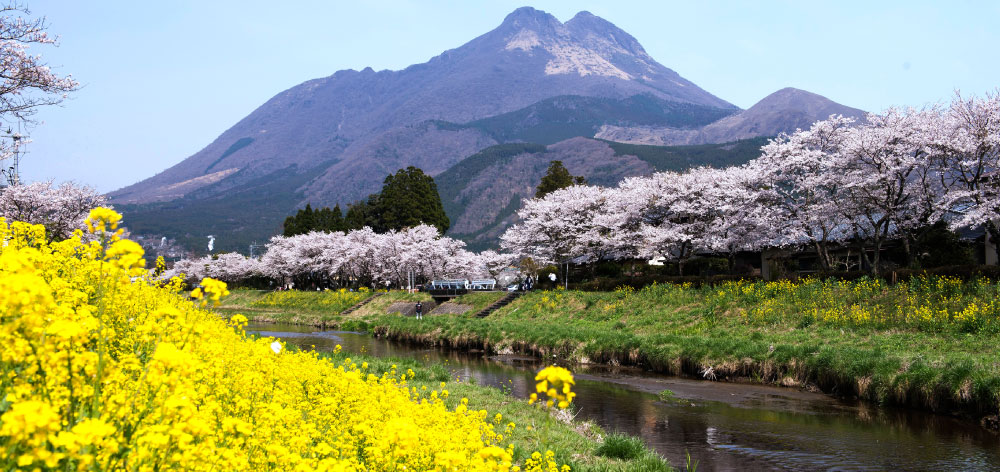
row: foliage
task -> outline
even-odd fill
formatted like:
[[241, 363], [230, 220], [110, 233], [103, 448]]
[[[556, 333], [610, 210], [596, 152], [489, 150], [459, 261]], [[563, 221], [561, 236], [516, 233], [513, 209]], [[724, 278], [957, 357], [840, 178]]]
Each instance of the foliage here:
[[[470, 410], [467, 400], [449, 408], [446, 388], [419, 391], [409, 386], [410, 372], [378, 372], [345, 359], [336, 364], [313, 353], [292, 352], [273, 339], [248, 339], [242, 332], [247, 318], [237, 314], [226, 323], [178, 295], [179, 281], [163, 285], [151, 281], [141, 267], [142, 249], [112, 232], [121, 216], [100, 208], [90, 213], [90, 224], [99, 240], [84, 244], [77, 236], [59, 243], [46, 243], [43, 227], [17, 223], [0, 225], [0, 284], [4, 295], [0, 332], [7, 353], [0, 364], [0, 392], [5, 400], [0, 407], [0, 462], [4, 469], [65, 470], [306, 470], [452, 470], [512, 470], [513, 446], [504, 440], [505, 429], [489, 420], [486, 410]], [[207, 279], [189, 295], [202, 304], [215, 303], [228, 292], [224, 283]], [[547, 470], [549, 460], [541, 461], [525, 459], [524, 470]]]
[[386, 177], [374, 211], [382, 223], [374, 228], [378, 231], [399, 230], [424, 224], [436, 227], [440, 233], [444, 234], [450, 226], [449, 219], [443, 209], [434, 179], [416, 167], [411, 166]]
[[581, 176], [572, 176], [564, 166], [562, 162], [558, 160], [550, 161], [546, 174], [542, 178], [538, 186], [535, 194], [535, 198], [541, 198], [554, 191], [576, 185], [586, 185], [586, 180]]
[[507, 164], [515, 156], [527, 153], [546, 153], [546, 146], [532, 143], [510, 143], [488, 147], [464, 159], [436, 177], [443, 206], [450, 219], [457, 219], [464, 207], [465, 200], [461, 192], [479, 173], [492, 166]]
[[442, 233], [446, 232], [450, 225], [450, 221], [444, 210], [434, 179], [416, 167], [410, 166], [386, 177], [380, 193], [370, 195], [367, 199], [350, 204], [344, 220], [345, 229], [361, 229], [368, 226], [380, 234], [392, 230], [397, 231], [423, 224], [434, 226]]
[[808, 247], [815, 250], [823, 272], [836, 268], [830, 249], [833, 244], [860, 245], [864, 268], [874, 276], [887, 267], [882, 257], [888, 240], [901, 240], [908, 262], [914, 262], [913, 245], [924, 229], [942, 221], [952, 230], [965, 226], [984, 228], [1000, 240], [1000, 205], [1000, 94], [967, 100], [957, 97], [948, 109], [890, 109], [880, 114], [869, 114], [863, 124], [838, 115], [813, 124], [810, 128], [776, 138], [761, 148], [761, 156], [745, 165], [719, 169], [701, 166], [682, 172], [661, 172], [648, 176], [627, 178], [615, 188], [558, 188], [570, 184], [567, 171], [551, 172], [536, 198], [525, 202], [518, 214], [522, 221], [501, 235], [502, 246], [516, 254], [555, 263], [571, 259], [591, 261], [606, 258], [660, 258], [676, 264], [678, 275], [683, 275], [684, 263], [699, 253], [715, 253], [733, 260], [737, 252], [772, 247]]
[[949, 229], [942, 220], [932, 225], [914, 231], [915, 238], [913, 242], [914, 262], [920, 267], [929, 268], [956, 265], [975, 265], [975, 258], [970, 243], [962, 240], [956, 232]]
[[283, 234], [285, 237], [308, 233], [312, 231], [321, 231], [326, 232], [345, 231], [348, 229], [338, 203], [332, 210], [328, 207], [324, 207], [318, 210], [313, 210], [311, 204], [307, 203], [305, 208], [298, 210], [295, 215], [287, 217], [283, 224]]
[[623, 434], [611, 434], [605, 437], [603, 444], [598, 449], [596, 453], [601, 456], [617, 459], [628, 460], [637, 459], [646, 453], [646, 448], [641, 439]]
[[401, 287], [406, 285], [411, 274], [416, 278], [415, 282], [444, 277], [484, 278], [494, 275], [511, 263], [510, 256], [488, 251], [476, 255], [464, 249], [464, 243], [440, 235], [436, 228], [422, 224], [402, 231], [379, 234], [367, 227], [347, 232], [314, 232], [290, 237], [276, 236], [271, 239], [263, 256], [259, 259], [249, 259], [237, 253], [228, 253], [196, 259], [179, 261], [162, 277], [167, 278], [183, 274], [191, 281], [207, 276], [216, 277], [232, 282], [245, 280], [257, 277], [265, 277], [283, 284], [290, 282], [297, 288], [314, 290], [335, 287], [377, 285], [382, 288], [390, 286]]
[[[493, 415], [491, 419], [496, 428], [504, 428], [505, 441], [514, 444], [514, 463], [521, 463], [533, 455], [532, 451], [537, 449], [543, 444], [551, 451], [555, 462], [570, 464], [573, 471], [590, 471], [599, 472], [668, 471], [673, 470], [651, 450], [644, 446], [644, 453], [639, 460], [611, 460], [595, 454], [600, 445], [600, 438], [606, 436], [600, 427], [590, 422], [565, 421], [566, 415], [552, 414], [553, 410], [530, 405], [526, 402], [514, 399], [509, 391], [477, 385], [470, 379], [450, 382], [447, 387], [449, 394], [443, 401], [451, 408], [461, 405], [461, 398], [468, 398], [468, 403], [487, 410]], [[355, 364], [368, 365], [368, 370], [374, 372], [385, 372], [395, 368], [399, 372], [406, 372], [408, 377], [407, 383], [421, 391], [440, 389], [440, 383], [463, 374], [446, 363], [430, 363], [410, 357], [378, 357], [362, 354], [341, 352], [334, 354], [323, 354], [339, 364], [349, 357]], [[649, 468], [651, 456], [659, 459], [657, 468]], [[544, 455], [539, 454], [537, 459], [544, 459]]]
[[[10, 129], [12, 124], [34, 124], [32, 117], [39, 107], [59, 104], [72, 92], [79, 88], [79, 83], [69, 75], [59, 76], [45, 63], [40, 55], [28, 52], [31, 46], [56, 45], [56, 38], [48, 36], [45, 18], [32, 18], [29, 9], [20, 2], [9, 1], [0, 6], [0, 126]], [[10, 142], [0, 141], [0, 162], [14, 156], [24, 141], [18, 136]], [[19, 175], [10, 175], [9, 182], [15, 186], [20, 184]]]

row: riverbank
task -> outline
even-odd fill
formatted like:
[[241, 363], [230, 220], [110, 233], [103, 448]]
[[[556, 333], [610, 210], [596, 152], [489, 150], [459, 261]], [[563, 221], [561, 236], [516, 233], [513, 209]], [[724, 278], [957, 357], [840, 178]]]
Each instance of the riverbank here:
[[[369, 290], [355, 291], [338, 290], [332, 291], [282, 291], [248, 290], [231, 290], [231, 295], [225, 298], [222, 305], [213, 309], [227, 317], [239, 312], [253, 322], [288, 323], [324, 327], [338, 328], [347, 320], [358, 320], [371, 318], [374, 313], [384, 313], [387, 305], [376, 303], [378, 298], [370, 300], [372, 306], [367, 310], [360, 310], [352, 317], [341, 316], [341, 313], [360, 303], [365, 302], [377, 294]], [[392, 296], [384, 300], [405, 300], [410, 298], [403, 292], [392, 292]]]
[[1000, 393], [1000, 353], [997, 349], [997, 284], [942, 279], [892, 287], [878, 281], [737, 283], [702, 289], [673, 285], [654, 285], [638, 291], [624, 289], [613, 292], [533, 292], [483, 319], [455, 316], [432, 317], [422, 321], [383, 315], [372, 321], [374, 334], [397, 340], [495, 352], [515, 352], [549, 358], [554, 356], [576, 362], [636, 365], [660, 373], [693, 375], [712, 380], [737, 380], [810, 388], [837, 395], [972, 417], [995, 429]]
[[522, 463], [531, 453], [543, 447], [553, 452], [555, 463], [569, 465], [573, 471], [612, 472], [654, 472], [675, 470], [662, 458], [636, 438], [617, 434], [608, 434], [601, 428], [591, 422], [576, 421], [568, 411], [548, 410], [512, 396], [509, 390], [477, 385], [468, 381], [458, 381], [447, 364], [419, 361], [412, 358], [387, 358], [342, 351], [338, 353], [319, 353], [339, 365], [347, 360], [356, 365], [366, 367], [366, 372], [394, 372], [396, 376], [407, 375], [407, 386], [420, 392], [447, 391], [445, 403], [452, 411], [466, 399], [469, 410], [486, 410], [497, 432], [503, 432], [505, 441], [514, 445], [514, 463]]
[[612, 292], [531, 292], [481, 320], [468, 314], [429, 316], [420, 321], [384, 311], [392, 302], [426, 295], [393, 292], [353, 314], [336, 320], [340, 329], [365, 329], [394, 340], [499, 353], [521, 353], [547, 358], [557, 357], [573, 362], [639, 366], [655, 372], [691, 375], [713, 380], [746, 381], [812, 389], [836, 395], [966, 416], [995, 429], [1000, 395], [1000, 355], [995, 347], [998, 342], [998, 284], [937, 278], [890, 286], [878, 281], [835, 282], [831, 281], [733, 283], [705, 289], [670, 284], [651, 286], [638, 291], [623, 289]]

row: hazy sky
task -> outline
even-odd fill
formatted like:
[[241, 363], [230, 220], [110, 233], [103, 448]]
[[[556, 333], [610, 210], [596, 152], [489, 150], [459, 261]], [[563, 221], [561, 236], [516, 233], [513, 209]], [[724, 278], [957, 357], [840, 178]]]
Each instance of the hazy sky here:
[[581, 9], [591, 11], [633, 35], [654, 59], [719, 97], [745, 108], [772, 92], [787, 86], [813, 91], [845, 105], [876, 111], [891, 105], [920, 105], [949, 99], [955, 90], [980, 95], [1000, 86], [1000, 2], [830, 1], [749, 2], [633, 1], [369, 1], [174, 1], [170, 2], [57, 0], [30, 3], [35, 15], [48, 17], [51, 32], [60, 35], [60, 47], [34, 49], [61, 73], [71, 73], [84, 87], [60, 108], [45, 108], [36, 116], [45, 122], [29, 131], [33, 141], [21, 168], [26, 180], [75, 180], [108, 192], [160, 172], [196, 152], [272, 96], [303, 81], [350, 68], [398, 69], [425, 61], [498, 26], [511, 10], [528, 4], [566, 21]]

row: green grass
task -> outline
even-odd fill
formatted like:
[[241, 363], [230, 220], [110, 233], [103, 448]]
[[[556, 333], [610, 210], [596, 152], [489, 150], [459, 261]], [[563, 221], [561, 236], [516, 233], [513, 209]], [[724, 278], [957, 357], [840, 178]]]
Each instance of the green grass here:
[[395, 339], [488, 349], [494, 352], [507, 349], [547, 357], [558, 356], [569, 360], [638, 365], [660, 372], [791, 385], [809, 384], [828, 392], [926, 409], [963, 412], [977, 415], [997, 413], [1000, 402], [1000, 329], [1000, 285], [986, 281], [962, 282], [954, 279], [920, 278], [893, 287], [872, 279], [853, 282], [830, 281], [733, 283], [701, 288], [665, 284], [610, 292], [532, 292], [483, 319], [455, 316], [432, 317], [421, 322], [386, 315], [370, 321], [378, 333]]
[[320, 354], [337, 363], [344, 362], [348, 357], [356, 365], [368, 364], [368, 372], [378, 374], [390, 371], [394, 365], [398, 376], [412, 370], [413, 376], [407, 382], [409, 386], [428, 391], [441, 390], [440, 382], [445, 382], [449, 395], [445, 401], [449, 408], [455, 408], [463, 398], [467, 398], [470, 410], [486, 410], [491, 420], [499, 413], [502, 419], [496, 423], [496, 431], [502, 431], [511, 422], [516, 425], [506, 439], [514, 444], [515, 464], [521, 464], [534, 451], [553, 450], [557, 464], [569, 464], [573, 471], [610, 471], [620, 472], [643, 471], [673, 471], [667, 462], [636, 438], [631, 457], [607, 457], [599, 453], [609, 440], [616, 441], [619, 435], [607, 435], [598, 425], [560, 420], [537, 405], [529, 405], [526, 400], [516, 398], [499, 389], [454, 380], [455, 373], [449, 370], [448, 366], [438, 363], [425, 363], [412, 358], [384, 358], [342, 352]]
[[507, 292], [473, 292], [457, 297], [451, 300], [454, 303], [468, 305], [472, 307], [469, 311], [464, 314], [471, 316], [485, 308], [491, 304], [499, 300], [505, 296]]
[[614, 459], [627, 460], [633, 460], [638, 459], [644, 455], [646, 451], [646, 447], [642, 440], [638, 438], [623, 434], [616, 433], [606, 436], [602, 445], [594, 452], [600, 456]]
[[373, 292], [366, 289], [359, 291], [342, 290], [312, 291], [272, 291], [250, 303], [251, 307], [266, 309], [288, 309], [306, 312], [333, 313], [337, 314], [359, 303], [372, 296]]
[[375, 298], [353, 313], [342, 315], [343, 311], [357, 303], [374, 295], [373, 292], [308, 291], [283, 291], [279, 292], [241, 289], [234, 289], [221, 306], [214, 310], [227, 317], [238, 313], [247, 316], [251, 321], [291, 323], [355, 331], [366, 331], [370, 329], [368, 321], [386, 313], [386, 309], [394, 302], [403, 302], [430, 301], [432, 297], [423, 293], [409, 293], [398, 291], [389, 292]]
[[[1000, 284], [984, 280], [965, 282], [952, 278], [918, 277], [896, 285], [869, 279], [847, 282], [832, 280], [808, 280], [800, 282], [729, 282], [700, 288], [670, 284], [652, 285], [637, 291], [626, 287], [612, 292], [541, 291], [529, 293], [483, 319], [462, 315], [439, 315], [419, 320], [386, 314], [387, 307], [398, 301], [430, 300], [427, 295], [390, 292], [347, 317], [332, 316], [322, 320], [328, 326], [369, 331], [397, 340], [500, 352], [507, 351], [578, 361], [636, 365], [658, 372], [793, 386], [810, 385], [824, 391], [883, 403], [980, 416], [1000, 411]], [[252, 310], [256, 294], [236, 291], [225, 307], [234, 313], [234, 298]], [[473, 294], [460, 302], [485, 306], [495, 294]], [[315, 315], [296, 315], [318, 325]]]

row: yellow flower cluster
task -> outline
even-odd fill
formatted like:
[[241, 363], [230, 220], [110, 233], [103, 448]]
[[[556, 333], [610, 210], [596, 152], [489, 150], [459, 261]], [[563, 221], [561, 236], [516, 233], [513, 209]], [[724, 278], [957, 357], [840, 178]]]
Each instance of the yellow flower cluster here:
[[771, 323], [801, 320], [805, 316], [821, 322], [846, 325], [891, 327], [911, 325], [924, 329], [955, 328], [970, 331], [988, 328], [1000, 330], [1000, 285], [985, 279], [966, 281], [952, 277], [916, 277], [904, 282], [891, 285], [882, 280], [864, 278], [856, 281], [806, 279], [798, 282], [787, 281], [767, 282], [729, 282], [719, 285], [708, 294], [710, 303], [721, 313], [732, 307], [749, 323]]
[[[78, 236], [58, 243], [45, 242], [43, 227], [0, 221], [0, 346], [0, 467], [4, 470], [206, 470], [356, 471], [395, 470], [456, 470], [513, 471], [512, 446], [500, 443], [504, 435], [488, 420], [486, 411], [470, 411], [465, 403], [450, 410], [438, 394], [424, 396], [406, 386], [407, 374], [371, 373], [347, 360], [337, 365], [312, 353], [272, 349], [272, 339], [249, 339], [242, 330], [247, 318], [236, 314], [227, 323], [181, 296], [181, 280], [160, 284], [136, 267], [134, 248], [126, 245], [113, 252], [116, 236], [86, 243]], [[113, 229], [121, 216], [101, 209], [92, 213], [88, 223], [94, 233]], [[225, 283], [205, 280], [201, 295], [214, 302], [226, 293]], [[525, 461], [525, 470], [548, 472], [550, 459]]]
[[85, 223], [90, 233], [101, 234], [118, 228], [118, 224], [122, 215], [109, 208], [99, 207], [90, 211]]
[[562, 409], [567, 408], [576, 395], [571, 388], [575, 385], [575, 381], [571, 372], [564, 368], [556, 366], [550, 366], [541, 370], [535, 377], [537, 393], [531, 394], [529, 402], [532, 404], [538, 400], [538, 393], [545, 393], [548, 398], [546, 402], [546, 407], [551, 407], [555, 404]]
[[194, 289], [191, 293], [191, 297], [195, 299], [201, 300], [201, 306], [204, 307], [211, 303], [213, 307], [219, 305], [222, 297], [229, 295], [226, 283], [218, 280], [206, 277], [201, 281], [201, 286]]
[[546, 290], [542, 292], [540, 300], [533, 305], [534, 314], [552, 313], [563, 304], [564, 292], [563, 288], [558, 288], [554, 291], [550, 291]]

